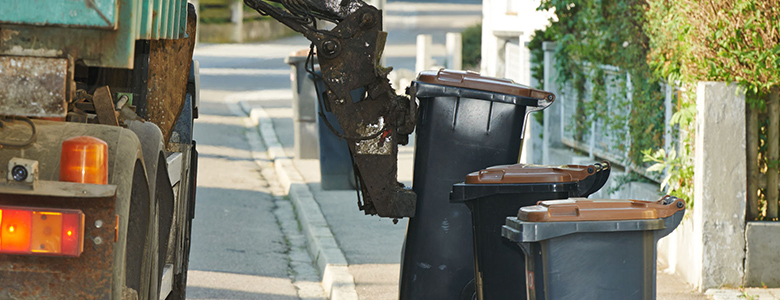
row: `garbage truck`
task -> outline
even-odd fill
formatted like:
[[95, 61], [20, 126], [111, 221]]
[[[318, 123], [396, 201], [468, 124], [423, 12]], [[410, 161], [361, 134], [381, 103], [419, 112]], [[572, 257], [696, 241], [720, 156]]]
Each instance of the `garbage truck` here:
[[192, 58], [195, 41], [196, 17], [194, 7], [185, 0], [96, 0], [74, 1], [40, 0], [8, 0], [0, 13], [0, 172], [0, 299], [184, 299], [189, 256], [191, 223], [194, 216], [196, 177], [198, 156], [193, 135], [193, 121], [198, 115], [198, 65]]

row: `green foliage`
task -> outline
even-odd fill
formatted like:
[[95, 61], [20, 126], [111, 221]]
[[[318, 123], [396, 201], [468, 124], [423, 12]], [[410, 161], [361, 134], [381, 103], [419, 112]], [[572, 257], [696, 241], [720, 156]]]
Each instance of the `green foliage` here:
[[737, 297], [742, 298], [743, 298], [747, 300], [757, 300], [759, 299], [757, 295], [751, 295], [746, 292], [747, 291], [741, 290], [741, 294]]
[[[628, 122], [631, 139], [631, 147], [629, 151], [630, 163], [639, 166], [644, 165], [642, 150], [662, 145], [664, 124], [663, 105], [663, 96], [660, 92], [660, 80], [651, 75], [653, 71], [647, 63], [646, 58], [649, 51], [648, 37], [642, 33], [646, 6], [644, 0], [546, 0], [542, 2], [541, 9], [554, 9], [557, 19], [547, 31], [553, 30], [552, 34], [557, 41], [556, 58], [559, 83], [568, 82], [580, 96], [590, 92], [592, 101], [584, 101], [585, 97], [579, 97], [574, 128], [568, 128], [575, 131], [575, 138], [581, 140], [589, 128], [593, 119], [605, 120], [609, 128], [622, 128]], [[602, 65], [610, 65], [618, 67], [632, 78], [630, 87], [623, 82], [607, 82]], [[606, 88], [610, 85], [615, 85], [622, 91], [614, 94], [608, 94]], [[631, 109], [630, 114], [621, 111], [630, 105]], [[587, 82], [592, 82], [592, 90], [588, 91]], [[628, 94], [632, 97], [620, 97]]]
[[531, 76], [540, 84], [534, 88], [542, 89], [544, 86], [544, 59], [543, 42], [553, 42], [557, 40], [558, 33], [557, 30], [558, 26], [552, 26], [542, 30], [536, 30], [532, 38], [529, 42], [528, 47], [529, 48], [533, 65], [531, 69]]
[[[656, 77], [667, 78], [669, 82], [677, 82], [689, 91], [680, 97], [680, 108], [675, 114], [672, 121], [681, 128], [681, 151], [674, 157], [647, 152], [646, 158], [662, 165], [679, 167], [670, 169], [667, 177], [670, 181], [681, 180], [684, 184], [668, 186], [673, 194], [692, 196], [692, 175], [693, 152], [692, 148], [695, 107], [693, 91], [696, 81], [719, 81], [736, 82], [746, 89], [747, 104], [762, 110], [766, 107], [765, 98], [780, 82], [780, 8], [776, 0], [729, 0], [725, 1], [695, 0], [648, 0], [646, 31], [652, 51], [647, 56]], [[760, 152], [762, 170], [770, 163], [765, 160], [766, 129], [765, 120], [760, 122]]]
[[478, 66], [481, 60], [481, 38], [482, 28], [481, 23], [465, 28], [461, 33], [462, 39], [462, 61], [464, 68], [472, 68]]
[[775, 0], [730, 0], [726, 1], [684, 0], [649, 0], [649, 17], [648, 32], [651, 37], [651, 45], [654, 49], [649, 58], [659, 75], [685, 81], [708, 80], [733, 81], [737, 82], [755, 95], [766, 93], [774, 86], [780, 84], [780, 17], [780, 8]]
[[676, 151], [673, 149], [667, 154], [664, 149], [658, 149], [654, 152], [650, 149], [646, 149], [643, 153], [645, 161], [655, 163], [646, 170], [649, 172], [667, 172], [661, 184], [661, 189], [676, 197], [683, 199], [688, 203], [690, 209], [693, 203], [693, 166], [692, 157], [688, 156], [678, 156]]

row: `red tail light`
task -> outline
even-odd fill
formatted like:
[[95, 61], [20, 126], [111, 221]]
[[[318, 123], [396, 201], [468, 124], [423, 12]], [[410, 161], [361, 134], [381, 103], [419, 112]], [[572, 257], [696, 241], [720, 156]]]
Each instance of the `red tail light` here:
[[13, 254], [43, 255], [66, 256], [78, 257], [83, 250], [84, 215], [80, 210], [0, 206], [0, 253]]
[[19, 252], [25, 252], [30, 250], [31, 239], [32, 211], [22, 210], [0, 209], [0, 228], [2, 228], [2, 232], [0, 232], [0, 252], [8, 253]]

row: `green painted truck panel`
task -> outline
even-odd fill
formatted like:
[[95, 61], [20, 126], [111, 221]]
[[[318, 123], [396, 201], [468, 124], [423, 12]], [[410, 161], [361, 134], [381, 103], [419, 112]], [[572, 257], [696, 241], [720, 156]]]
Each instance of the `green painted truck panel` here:
[[[187, 4], [186, 0], [7, 0], [11, 8], [5, 7], [0, 12], [0, 25], [0, 37], [4, 38], [0, 46], [0, 55], [70, 58], [83, 61], [90, 66], [121, 68], [132, 68], [136, 40], [178, 39], [186, 36]], [[108, 22], [97, 13], [98, 9], [106, 19], [111, 16]], [[93, 20], [90, 14], [96, 15], [100, 22]], [[75, 16], [70, 18], [71, 10]], [[113, 26], [107, 26], [110, 21]]]
[[4, 7], [0, 12], [0, 20], [5, 23], [9, 23], [35, 25], [51, 25], [85, 27], [89, 27], [109, 29], [113, 29], [117, 26], [118, 8], [118, 0], [80, 0], [76, 1], [48, 0], [8, 0], [4, 2]]

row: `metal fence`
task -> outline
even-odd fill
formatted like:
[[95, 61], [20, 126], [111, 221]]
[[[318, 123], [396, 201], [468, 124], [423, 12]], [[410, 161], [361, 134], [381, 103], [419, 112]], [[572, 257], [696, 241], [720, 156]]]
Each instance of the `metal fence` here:
[[[591, 66], [586, 64], [592, 71], [602, 75], [600, 83], [595, 83], [588, 78], [584, 84], [584, 92], [581, 96], [571, 82], [566, 82], [561, 90], [560, 100], [562, 104], [562, 120], [563, 132], [561, 140], [563, 144], [588, 154], [592, 158], [606, 159], [613, 163], [640, 174], [659, 183], [666, 174], [648, 173], [643, 166], [638, 166], [632, 163], [629, 156], [632, 141], [629, 126], [632, 116], [632, 78], [628, 73], [617, 67], [605, 65]], [[664, 148], [668, 153], [673, 147], [677, 147], [678, 134], [677, 129], [669, 126], [680, 91], [678, 87], [663, 84], [662, 88], [665, 95], [665, 109]], [[594, 91], [594, 84], [603, 84], [603, 91], [597, 95]]]
[[[581, 96], [571, 82], [567, 82], [562, 90], [563, 118], [563, 133], [562, 142], [566, 145], [589, 154], [591, 158], [600, 157], [621, 165], [628, 165], [628, 155], [631, 143], [628, 124], [631, 107], [631, 100], [630, 77], [616, 67], [610, 66], [598, 66], [604, 73], [605, 93], [599, 95], [605, 99], [594, 99], [594, 83], [589, 80], [585, 82], [585, 93]], [[579, 106], [589, 106], [589, 110]], [[584, 110], [589, 113], [583, 115]]]

